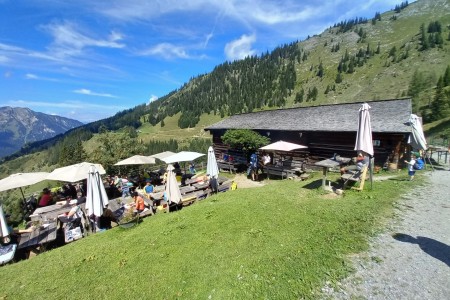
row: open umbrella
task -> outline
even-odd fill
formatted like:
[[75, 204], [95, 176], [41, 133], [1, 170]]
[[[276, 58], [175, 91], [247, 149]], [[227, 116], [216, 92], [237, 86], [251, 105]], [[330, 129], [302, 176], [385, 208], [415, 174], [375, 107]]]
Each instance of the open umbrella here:
[[91, 165], [88, 172], [87, 177], [87, 187], [86, 204], [86, 208], [89, 216], [94, 215], [95, 219], [96, 227], [98, 218], [103, 214], [103, 210], [108, 204], [108, 198], [102, 179], [101, 179], [99, 170], [97, 169], [95, 165]]
[[90, 166], [94, 165], [101, 176], [106, 173], [104, 169], [101, 164], [95, 164], [87, 162], [83, 162], [81, 163], [75, 164], [64, 167], [58, 168], [53, 171], [48, 175], [46, 179], [51, 180], [63, 181], [68, 182], [77, 182], [83, 180], [87, 178], [90, 171]]
[[23, 192], [22, 187], [35, 184], [42, 181], [46, 180], [49, 173], [45, 172], [34, 172], [32, 173], [19, 173], [13, 174], [1, 180], [0, 181], [0, 191], [4, 191], [16, 188], [20, 188], [21, 193], [23, 198], [26, 199]]
[[208, 149], [207, 169], [206, 173], [212, 178], [213, 177], [217, 178], [219, 173], [219, 169], [217, 163], [216, 158], [213, 147], [211, 145]]
[[373, 148], [372, 133], [370, 115], [369, 110], [371, 107], [365, 102], [359, 110], [358, 128], [354, 151], [362, 151], [368, 154], [370, 159], [369, 162], [370, 179], [371, 183], [371, 189], [373, 182], [373, 158], [374, 150]]
[[306, 146], [297, 144], [283, 141], [282, 142], [281, 140], [274, 143], [258, 148], [261, 150], [281, 151], [292, 151], [296, 149], [303, 149], [308, 147]]
[[157, 158], [155, 159], [163, 160], [163, 159], [173, 155], [176, 153], [170, 151], [166, 151], [164, 152], [163, 152], [151, 155], [150, 157]]
[[133, 156], [128, 158], [120, 161], [115, 164], [116, 166], [123, 165], [132, 165], [151, 164], [155, 164], [155, 158], [150, 156], [135, 155]]
[[165, 189], [166, 196], [168, 200], [169, 204], [172, 203], [179, 204], [182, 199], [181, 193], [178, 184], [176, 177], [176, 174], [174, 173], [174, 169], [173, 165], [169, 164], [167, 168], [167, 179]]
[[180, 152], [175, 154], [161, 159], [163, 161], [168, 164], [174, 163], [177, 162], [181, 162], [192, 161], [206, 154], [196, 152], [182, 151]]

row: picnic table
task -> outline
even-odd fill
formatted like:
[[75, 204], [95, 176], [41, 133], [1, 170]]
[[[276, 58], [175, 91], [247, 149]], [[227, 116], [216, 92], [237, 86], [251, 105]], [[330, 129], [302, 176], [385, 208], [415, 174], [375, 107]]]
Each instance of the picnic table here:
[[[51, 205], [37, 208], [30, 217], [31, 221], [44, 221], [58, 218], [58, 216], [67, 213], [71, 210], [73, 206], [72, 205], [64, 204], [63, 205], [59, 204], [53, 204], [55, 205]], [[83, 211], [85, 208], [85, 203], [81, 203], [80, 205]]]
[[18, 249], [28, 249], [33, 252], [37, 253], [41, 252], [45, 250], [45, 245], [55, 240], [57, 235], [56, 233], [57, 229], [57, 220], [48, 221], [40, 226], [36, 227], [36, 229], [31, 232], [24, 233], [20, 234], [19, 242], [17, 248]]
[[326, 183], [328, 170], [331, 168], [334, 168], [348, 163], [352, 159], [348, 158], [341, 157], [337, 160], [333, 159], [326, 159], [315, 163], [316, 166], [322, 167], [323, 171], [322, 187], [326, 190]]

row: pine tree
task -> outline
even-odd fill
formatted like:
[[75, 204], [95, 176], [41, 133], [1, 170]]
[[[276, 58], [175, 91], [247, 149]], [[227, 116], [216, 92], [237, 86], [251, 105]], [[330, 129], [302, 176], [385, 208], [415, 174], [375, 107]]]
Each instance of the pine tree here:
[[337, 73], [336, 77], [335, 82], [336, 83], [338, 84], [342, 82], [342, 77], [341, 73]]

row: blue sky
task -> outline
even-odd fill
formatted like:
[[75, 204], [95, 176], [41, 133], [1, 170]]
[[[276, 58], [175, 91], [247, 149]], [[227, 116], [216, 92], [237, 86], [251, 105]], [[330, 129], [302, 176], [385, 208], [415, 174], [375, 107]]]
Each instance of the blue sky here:
[[212, 71], [215, 66], [227, 61], [234, 61], [250, 55], [259, 55], [280, 45], [304, 39], [309, 35], [318, 34], [336, 22], [357, 17], [372, 18], [376, 12], [383, 12], [393, 8], [402, 1], [386, 0], [301, 0], [295, 1], [269, 0], [265, 1], [251, 0], [188, 0], [147, 0], [0, 0], [0, 106], [25, 107], [48, 114], [54, 114], [86, 122], [90, 122], [111, 116], [119, 111], [152, 101], [178, 88], [195, 76]]

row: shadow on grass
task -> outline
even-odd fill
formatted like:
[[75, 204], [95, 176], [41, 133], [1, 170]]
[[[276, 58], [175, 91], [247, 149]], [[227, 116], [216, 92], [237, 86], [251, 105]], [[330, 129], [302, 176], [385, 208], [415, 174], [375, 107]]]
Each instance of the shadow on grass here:
[[450, 246], [436, 240], [430, 238], [419, 236], [415, 238], [409, 235], [400, 233], [393, 234], [393, 238], [399, 241], [413, 244], [417, 244], [424, 252], [433, 257], [443, 262], [450, 267]]
[[309, 189], [313, 190], [311, 189], [317, 189], [322, 186], [322, 179], [318, 179], [313, 181], [312, 181], [309, 183], [303, 186], [303, 188]]

